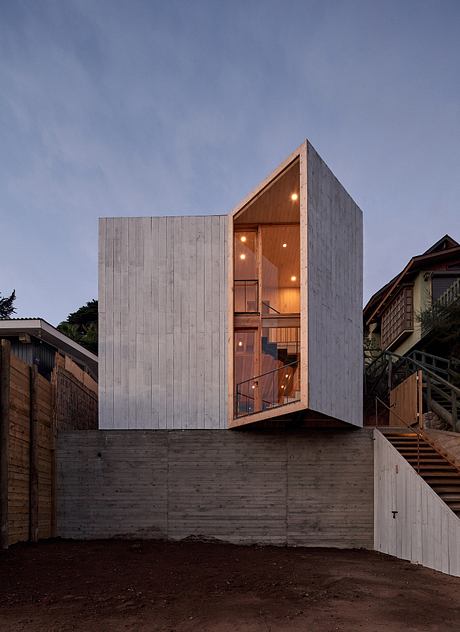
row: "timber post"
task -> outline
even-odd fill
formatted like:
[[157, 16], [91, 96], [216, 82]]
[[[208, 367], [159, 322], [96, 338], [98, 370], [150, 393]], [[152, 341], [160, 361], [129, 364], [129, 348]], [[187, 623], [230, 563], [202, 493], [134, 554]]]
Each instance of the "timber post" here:
[[29, 535], [30, 542], [38, 542], [38, 504], [39, 500], [38, 477], [38, 445], [39, 441], [38, 430], [38, 374], [37, 365], [30, 366], [30, 468], [30, 473], [29, 482], [30, 486]]
[[7, 550], [9, 541], [8, 532], [8, 477], [9, 445], [10, 405], [10, 342], [2, 339], [0, 349], [0, 547]]

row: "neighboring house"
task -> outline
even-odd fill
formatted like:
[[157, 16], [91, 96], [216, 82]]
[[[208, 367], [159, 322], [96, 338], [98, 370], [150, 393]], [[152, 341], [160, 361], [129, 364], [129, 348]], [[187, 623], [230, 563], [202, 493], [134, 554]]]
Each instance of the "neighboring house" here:
[[388, 350], [403, 356], [414, 349], [418, 349], [424, 342], [429, 332], [423, 331], [418, 315], [436, 303], [445, 306], [460, 297], [460, 244], [446, 234], [425, 252], [412, 258], [401, 272], [371, 297], [364, 309], [364, 324], [365, 336], [372, 340], [375, 346], [383, 351]]
[[105, 218], [100, 220], [99, 318], [100, 368], [100, 429], [223, 429], [279, 418], [319, 424], [339, 421], [356, 426], [362, 426], [362, 212], [309, 143], [305, 142], [229, 214], [200, 216]]
[[43, 319], [39, 318], [14, 318], [0, 320], [0, 337], [10, 340], [12, 353], [27, 364], [37, 366], [39, 373], [49, 380], [56, 363], [56, 353], [71, 360], [79, 366], [83, 373], [87, 373], [91, 378], [97, 382], [98, 370], [98, 357], [82, 346], [63, 334]]

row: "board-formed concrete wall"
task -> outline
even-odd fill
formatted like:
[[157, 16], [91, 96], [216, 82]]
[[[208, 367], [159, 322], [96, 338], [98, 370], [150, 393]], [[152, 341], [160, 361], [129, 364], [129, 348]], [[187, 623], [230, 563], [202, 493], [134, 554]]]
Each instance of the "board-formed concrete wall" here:
[[99, 222], [99, 427], [103, 429], [158, 429], [227, 428], [227, 368], [226, 355], [227, 333], [227, 240], [228, 220], [227, 216], [190, 216], [186, 217], [156, 217], [104, 218]]
[[355, 430], [292, 431], [89, 431], [60, 433], [57, 445], [57, 536], [69, 538], [87, 538], [124, 537], [181, 539], [189, 537], [220, 540], [242, 544], [258, 543], [263, 544], [373, 548], [373, 452], [372, 429]]
[[375, 550], [455, 576], [460, 578], [460, 520], [428, 484], [419, 476], [415, 470], [387, 439], [384, 435], [375, 429]]
[[308, 236], [307, 254], [308, 328], [308, 407], [313, 410], [358, 426], [362, 426], [363, 361], [362, 356], [363, 229], [362, 212], [312, 146], [307, 141], [307, 214]]

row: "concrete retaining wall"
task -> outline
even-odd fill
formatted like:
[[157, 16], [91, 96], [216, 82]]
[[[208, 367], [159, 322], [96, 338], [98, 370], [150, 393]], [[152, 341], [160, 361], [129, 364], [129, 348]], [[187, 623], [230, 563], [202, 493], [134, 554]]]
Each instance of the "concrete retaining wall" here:
[[181, 539], [189, 537], [218, 539], [234, 543], [373, 548], [373, 450], [372, 429], [291, 432], [219, 431], [100, 431], [66, 432], [59, 435], [57, 449], [57, 535], [68, 538], [87, 538], [124, 537]]

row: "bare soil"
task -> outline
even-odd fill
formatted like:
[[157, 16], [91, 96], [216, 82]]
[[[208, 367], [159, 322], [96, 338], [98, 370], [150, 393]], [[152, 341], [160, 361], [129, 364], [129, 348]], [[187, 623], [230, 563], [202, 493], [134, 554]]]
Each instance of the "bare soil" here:
[[0, 631], [145, 631], [254, 632], [264, 631], [343, 632], [460, 631], [460, 580], [373, 552], [350, 550], [261, 547], [240, 547], [217, 543], [108, 540], [88, 542], [53, 541], [32, 545], [17, 545], [0, 554]]

